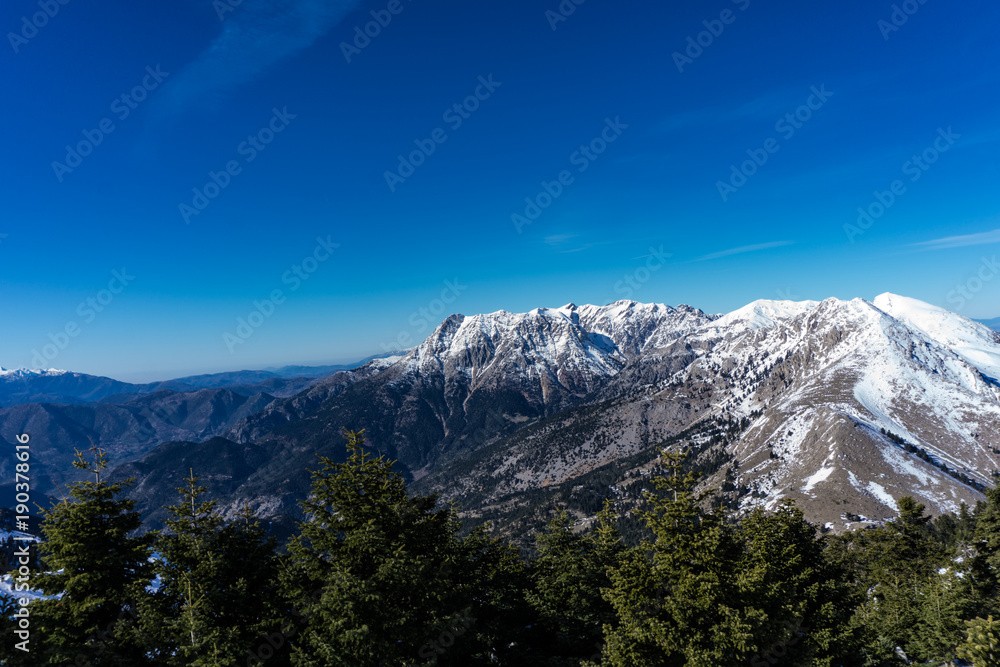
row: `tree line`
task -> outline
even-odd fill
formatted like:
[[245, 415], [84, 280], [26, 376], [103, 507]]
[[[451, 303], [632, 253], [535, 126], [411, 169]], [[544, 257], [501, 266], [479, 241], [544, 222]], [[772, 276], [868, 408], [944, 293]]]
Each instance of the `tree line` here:
[[362, 667], [529, 665], [544, 667], [747, 666], [1000, 665], [1000, 547], [1000, 489], [988, 490], [986, 502], [934, 520], [910, 497], [899, 499], [899, 518], [878, 527], [838, 535], [820, 534], [791, 502], [738, 515], [696, 492], [699, 474], [685, 467], [684, 452], [663, 451], [662, 468], [641, 512], [648, 537], [630, 547], [618, 533], [616, 507], [607, 503], [588, 532], [577, 531], [566, 511], [554, 511], [547, 529], [536, 535], [530, 555], [491, 533], [487, 525], [463, 533], [457, 507], [443, 506], [435, 496], [412, 496], [390, 460], [370, 454], [362, 432], [346, 432], [346, 461], [320, 459], [296, 534], [280, 546], [247, 510], [227, 521], [192, 472], [163, 530], [141, 533], [142, 518], [125, 494], [129, 485], [100, 479], [106, 463], [102, 450], [78, 454], [77, 465], [95, 477], [69, 486], [69, 497], [45, 511], [40, 569], [31, 584], [46, 597], [30, 603], [30, 654], [16, 649], [11, 606], [1, 611], [0, 662], [11, 665]]

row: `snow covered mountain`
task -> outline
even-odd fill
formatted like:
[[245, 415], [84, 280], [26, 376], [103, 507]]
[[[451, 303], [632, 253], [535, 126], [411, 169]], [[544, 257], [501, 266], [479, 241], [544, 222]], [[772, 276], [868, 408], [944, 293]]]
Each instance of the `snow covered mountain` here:
[[[957, 510], [960, 502], [974, 504], [979, 495], [971, 486], [991, 483], [991, 473], [998, 467], [994, 450], [1000, 447], [1000, 391], [988, 373], [1000, 347], [975, 323], [913, 300], [883, 294], [873, 302], [829, 300], [790, 310], [763, 328], [751, 323], [729, 327], [689, 372], [695, 374], [728, 365], [757, 369], [745, 388], [735, 386], [719, 397], [714, 409], [742, 415], [760, 412], [732, 451], [742, 479], [770, 507], [783, 497], [793, 497], [815, 517], [837, 524], [834, 504], [851, 503], [853, 514], [881, 520], [893, 516], [899, 496], [912, 494], [936, 512]], [[705, 332], [700, 335], [719, 336], [722, 332]]]
[[141, 390], [138, 385], [134, 385], [109, 378], [69, 372], [57, 369], [40, 370], [18, 369], [12, 370], [0, 368], [0, 407], [15, 405], [31, 402], [54, 402], [70, 404], [76, 404], [100, 400], [115, 395], [137, 393]]
[[710, 321], [712, 317], [686, 306], [674, 308], [660, 304], [642, 304], [623, 300], [603, 307], [567, 305], [559, 309], [536, 309], [522, 315], [501, 311], [486, 315], [452, 316], [401, 362], [405, 372], [426, 375], [442, 371], [447, 385], [468, 383], [467, 390], [472, 391], [485, 387], [508, 387], [514, 384], [527, 394], [532, 394], [549, 409], [563, 407], [594, 390], [607, 378], [613, 376], [647, 349], [668, 343]]
[[883, 294], [874, 301], [829, 299], [822, 302], [758, 301], [650, 348], [610, 379], [598, 393], [605, 403], [588, 405], [508, 438], [459, 475], [443, 470], [422, 484], [466, 505], [499, 503], [537, 488], [568, 483], [594, 470], [636, 455], [679, 433], [703, 426], [702, 435], [691, 438], [693, 446], [719, 436], [719, 424], [743, 423], [740, 435], [704, 455], [720, 461], [706, 485], [721, 488], [731, 486], [744, 508], [758, 503], [773, 507], [784, 497], [794, 497], [810, 519], [838, 528], [861, 517], [877, 521], [893, 517], [899, 496], [911, 494], [934, 512], [953, 511], [982, 497], [976, 485], [990, 485], [1000, 449], [1000, 392], [994, 380], [1000, 346], [992, 332], [975, 322], [912, 299]]
[[[302, 395], [276, 402], [234, 426], [225, 437], [268, 459], [235, 488], [230, 483], [223, 495], [231, 507], [250, 499], [266, 514], [295, 513], [294, 501], [308, 490], [307, 470], [317, 455], [342, 457], [341, 428], [362, 429], [379, 451], [400, 462], [420, 491], [437, 491], [475, 513], [485, 508], [533, 502], [541, 489], [573, 488], [576, 481], [601, 470], [617, 470], [626, 479], [655, 464], [659, 445], [682, 437], [696, 452], [709, 484], [725, 490], [734, 504], [775, 506], [784, 497], [794, 497], [810, 519], [838, 528], [863, 518], [878, 521], [893, 517], [900, 496], [912, 495], [934, 512], [955, 511], [961, 503], [974, 504], [998, 467], [996, 452], [1000, 451], [1000, 339], [985, 326], [916, 300], [885, 294], [872, 301], [827, 299], [821, 302], [758, 301], [720, 317], [692, 308], [622, 301], [605, 306], [580, 306], [448, 317], [425, 341], [399, 358], [379, 362], [333, 393], [321, 383]], [[184, 447], [172, 447], [168, 459], [187, 471]]]

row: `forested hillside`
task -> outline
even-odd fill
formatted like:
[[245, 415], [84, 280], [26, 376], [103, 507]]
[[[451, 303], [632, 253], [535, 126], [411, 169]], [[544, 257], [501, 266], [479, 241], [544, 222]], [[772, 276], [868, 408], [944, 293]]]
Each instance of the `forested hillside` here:
[[[71, 485], [70, 497], [48, 509], [43, 526], [42, 563], [32, 582], [46, 596], [30, 605], [30, 641], [18, 648], [10, 601], [3, 616], [3, 659], [8, 665], [342, 665], [346, 666], [469, 665], [611, 666], [680, 665], [703, 666], [940, 664], [961, 659], [977, 665], [995, 665], [1000, 629], [993, 619], [1000, 609], [1000, 489], [987, 491], [987, 501], [932, 520], [914, 499], [901, 498], [899, 518], [877, 527], [836, 535], [820, 533], [789, 500], [772, 511], [758, 509], [738, 516], [708, 495], [696, 494], [698, 467], [682, 443], [665, 451], [641, 506], [625, 514], [613, 503], [606, 504], [588, 530], [575, 529], [569, 515], [553, 501], [547, 526], [523, 550], [492, 534], [487, 524], [464, 532], [455, 507], [442, 505], [435, 496], [412, 496], [390, 460], [372, 455], [362, 433], [346, 432], [346, 462], [320, 458], [298, 532], [282, 546], [247, 513], [232, 522], [222, 519], [193, 471], [177, 497], [164, 530], [140, 535], [141, 518], [124, 494], [127, 485], [102, 479], [105, 455], [97, 448], [77, 460], [95, 479]], [[625, 541], [618, 527], [638, 518], [644, 526], [641, 536]]]

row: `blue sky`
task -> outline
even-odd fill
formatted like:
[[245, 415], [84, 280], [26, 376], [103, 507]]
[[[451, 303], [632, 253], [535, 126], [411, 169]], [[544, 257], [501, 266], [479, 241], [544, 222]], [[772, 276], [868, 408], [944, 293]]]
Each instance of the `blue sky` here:
[[1000, 316], [1000, 283], [992, 257], [1000, 253], [998, 72], [997, 3], [892, 2], [778, 3], [754, 0], [660, 3], [381, 0], [361, 2], [194, 0], [154, 3], [12, 0], [0, 8], [3, 159], [0, 163], [0, 366], [42, 365], [130, 379], [286, 364], [352, 360], [422, 339], [447, 315], [635, 298], [725, 312], [758, 298], [872, 298], [885, 290], [912, 296], [979, 318]]

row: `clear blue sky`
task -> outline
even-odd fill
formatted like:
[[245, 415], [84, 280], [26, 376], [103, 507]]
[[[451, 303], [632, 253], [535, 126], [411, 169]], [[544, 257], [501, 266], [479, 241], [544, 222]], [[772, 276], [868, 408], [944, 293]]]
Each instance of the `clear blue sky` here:
[[[283, 364], [352, 360], [425, 337], [443, 316], [633, 298], [725, 312], [758, 298], [872, 297], [884, 291], [902, 293], [982, 318], [1000, 315], [1000, 269], [982, 265], [1000, 251], [999, 42], [1000, 5], [986, 0], [910, 2], [911, 15], [893, 17], [893, 2], [614, 2], [586, 0], [565, 17], [557, 0], [311, 2], [306, 0], [182, 0], [166, 3], [11, 0], [0, 9], [3, 155], [0, 178], [0, 366], [37, 366], [32, 354], [49, 352], [44, 365], [130, 379]], [[276, 289], [283, 299], [270, 315], [238, 327]], [[879, 214], [875, 191], [891, 206], [856, 230], [859, 205]], [[356, 38], [374, 12], [385, 24], [369, 42]], [[412, 173], [397, 158], [420, 149], [431, 152]], [[200, 201], [211, 171], [225, 186]], [[530, 224], [515, 225], [511, 215], [539, 214]], [[910, 162], [928, 149], [934, 164]], [[732, 164], [754, 174], [731, 179]], [[526, 197], [549, 206], [532, 211]]]

